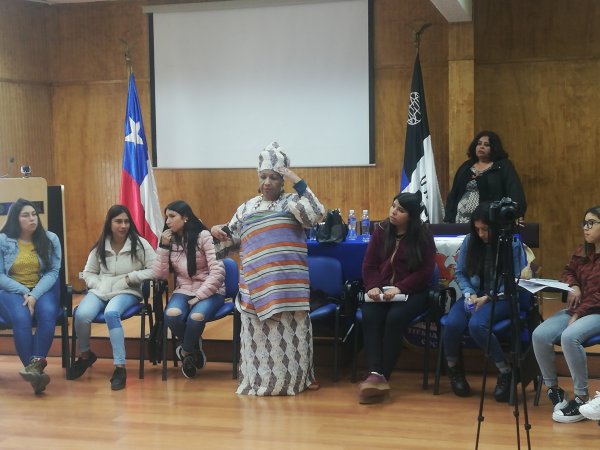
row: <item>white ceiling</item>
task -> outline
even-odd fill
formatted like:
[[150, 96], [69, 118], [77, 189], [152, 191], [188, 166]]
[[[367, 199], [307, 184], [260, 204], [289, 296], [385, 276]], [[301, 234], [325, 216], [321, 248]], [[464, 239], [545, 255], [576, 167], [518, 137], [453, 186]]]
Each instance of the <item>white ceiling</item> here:
[[[430, 0], [431, 2], [440, 12], [444, 16], [448, 22], [467, 22], [472, 20], [472, 0]], [[115, 1], [113, 0], [26, 0], [50, 5], [57, 4], [64, 4], [83, 3], [103, 1]]]

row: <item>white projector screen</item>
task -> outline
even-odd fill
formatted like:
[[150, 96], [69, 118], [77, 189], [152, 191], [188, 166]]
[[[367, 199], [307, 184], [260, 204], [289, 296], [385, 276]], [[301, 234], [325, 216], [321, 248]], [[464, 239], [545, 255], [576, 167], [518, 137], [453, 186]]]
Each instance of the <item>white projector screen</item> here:
[[288, 154], [293, 166], [352, 166], [374, 164], [370, 36], [370, 0], [243, 0], [146, 7], [145, 11], [150, 13], [153, 77], [153, 128], [154, 156], [158, 168], [233, 168], [256, 167], [258, 151], [276, 140]]

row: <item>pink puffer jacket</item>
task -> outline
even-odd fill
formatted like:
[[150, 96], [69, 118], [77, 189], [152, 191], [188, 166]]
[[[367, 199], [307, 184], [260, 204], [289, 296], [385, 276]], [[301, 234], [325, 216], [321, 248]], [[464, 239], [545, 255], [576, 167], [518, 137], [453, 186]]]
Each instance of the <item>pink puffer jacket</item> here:
[[225, 272], [224, 263], [216, 258], [213, 239], [209, 231], [205, 230], [199, 234], [196, 255], [197, 271], [191, 278], [187, 270], [187, 258], [182, 246], [174, 244], [170, 250], [159, 247], [157, 251], [157, 257], [154, 262], [153, 269], [154, 278], [166, 280], [169, 274], [169, 256], [176, 279], [176, 284], [174, 292], [192, 296], [196, 296], [201, 300], [209, 297], [216, 293], [225, 294], [224, 284]]

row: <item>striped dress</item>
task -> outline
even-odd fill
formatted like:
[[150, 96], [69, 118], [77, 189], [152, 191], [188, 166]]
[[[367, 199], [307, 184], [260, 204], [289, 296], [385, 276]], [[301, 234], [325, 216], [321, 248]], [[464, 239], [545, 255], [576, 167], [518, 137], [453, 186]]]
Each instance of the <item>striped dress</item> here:
[[309, 314], [309, 284], [306, 239], [303, 227], [309, 227], [319, 222], [323, 218], [324, 208], [308, 188], [301, 194], [284, 194], [274, 202], [263, 201], [259, 195], [240, 206], [229, 224], [234, 237], [241, 239], [240, 256], [240, 293], [236, 304], [241, 314], [241, 355], [238, 394], [266, 396], [279, 395], [294, 395], [303, 391], [314, 381], [312, 335], [312, 329]]

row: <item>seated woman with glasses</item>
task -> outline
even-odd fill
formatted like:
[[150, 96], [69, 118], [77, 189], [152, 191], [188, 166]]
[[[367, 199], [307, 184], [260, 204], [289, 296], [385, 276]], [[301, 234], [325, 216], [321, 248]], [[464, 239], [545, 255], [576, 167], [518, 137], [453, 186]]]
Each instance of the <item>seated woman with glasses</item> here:
[[[588, 400], [588, 375], [586, 353], [582, 343], [592, 336], [600, 334], [600, 205], [587, 209], [582, 223], [584, 239], [583, 245], [579, 246], [566, 266], [561, 279], [573, 289], [567, 296], [567, 308], [560, 310], [537, 327], [533, 333], [533, 347], [543, 378], [543, 382], [548, 388], [547, 394], [553, 404], [552, 420], [563, 423], [577, 422], [585, 419], [579, 408], [585, 409], [584, 403]], [[554, 345], [559, 341], [573, 381], [574, 397], [571, 401], [567, 401], [567, 394], [558, 385]]]

